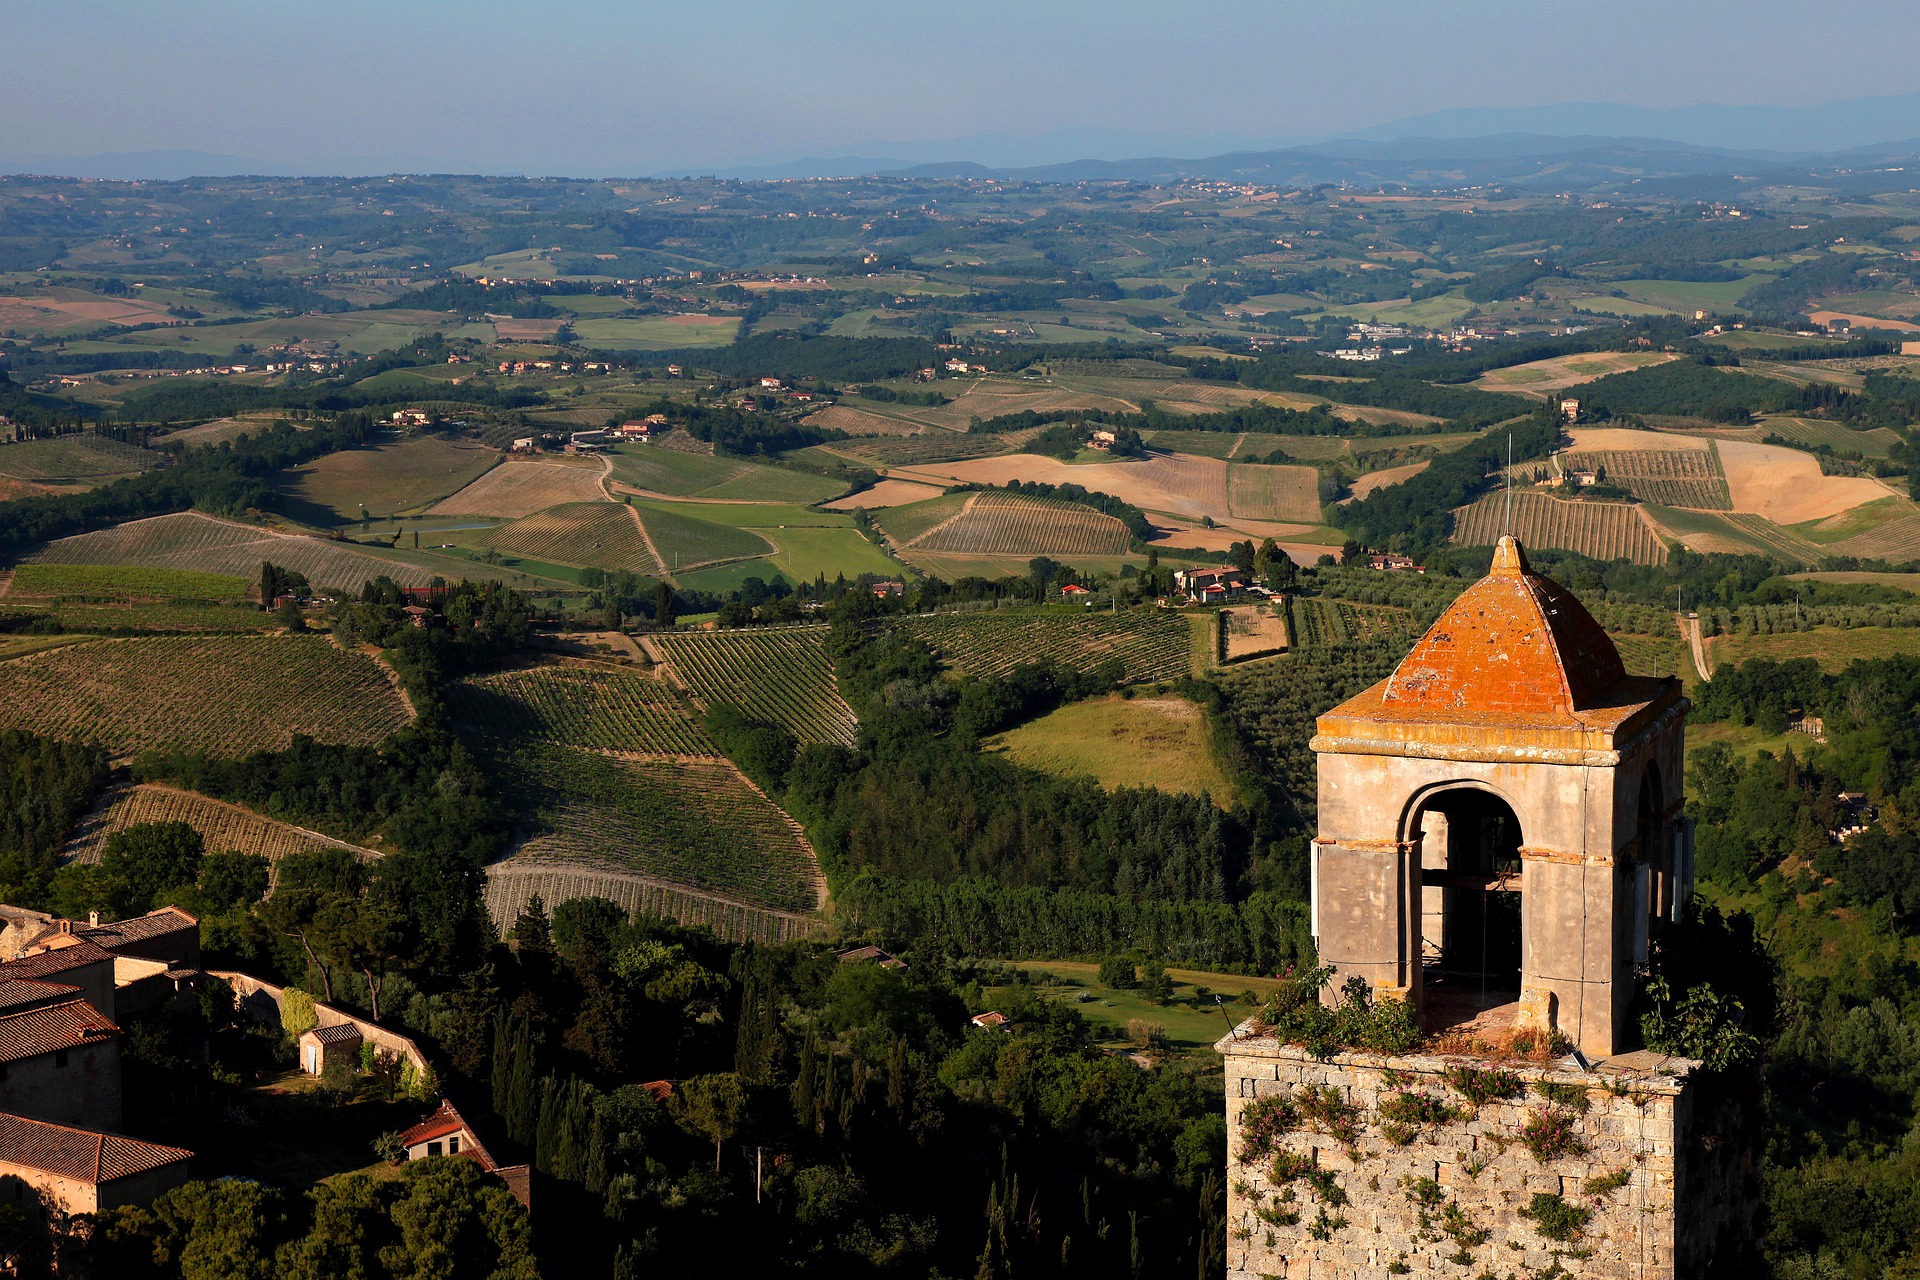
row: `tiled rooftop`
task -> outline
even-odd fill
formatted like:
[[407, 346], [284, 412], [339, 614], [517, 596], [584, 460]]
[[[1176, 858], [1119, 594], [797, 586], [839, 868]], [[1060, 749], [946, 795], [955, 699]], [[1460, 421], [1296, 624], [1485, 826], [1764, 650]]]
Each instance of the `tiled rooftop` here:
[[111, 963], [114, 957], [110, 952], [93, 942], [82, 939], [69, 945], [6, 961], [0, 964], [0, 978], [44, 978], [99, 963]]
[[0, 1161], [78, 1181], [99, 1184], [191, 1158], [192, 1151], [145, 1142], [119, 1135], [46, 1123], [0, 1112]]
[[66, 1003], [0, 1015], [0, 1062], [14, 1062], [56, 1051], [104, 1041], [119, 1035], [119, 1029], [84, 1000], [75, 999]]

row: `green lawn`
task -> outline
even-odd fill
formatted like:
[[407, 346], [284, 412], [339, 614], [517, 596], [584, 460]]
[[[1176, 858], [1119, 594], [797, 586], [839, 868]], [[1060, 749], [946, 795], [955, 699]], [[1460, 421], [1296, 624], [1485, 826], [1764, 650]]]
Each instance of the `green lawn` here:
[[[1153, 1003], [1132, 990], [1117, 989], [1098, 983], [1096, 964], [1066, 961], [1033, 961], [1018, 965], [1037, 979], [1044, 975], [1058, 980], [1061, 985], [1038, 988], [1050, 997], [1066, 1003], [1100, 1031], [1108, 1043], [1125, 1042], [1128, 1022], [1136, 1019], [1162, 1026], [1172, 1047], [1190, 1053], [1210, 1053], [1215, 1044], [1254, 1012], [1279, 987], [1278, 979], [1169, 968], [1174, 985], [1172, 1002], [1164, 1006]], [[1211, 995], [1199, 995], [1200, 987], [1227, 998], [1224, 1014]]]

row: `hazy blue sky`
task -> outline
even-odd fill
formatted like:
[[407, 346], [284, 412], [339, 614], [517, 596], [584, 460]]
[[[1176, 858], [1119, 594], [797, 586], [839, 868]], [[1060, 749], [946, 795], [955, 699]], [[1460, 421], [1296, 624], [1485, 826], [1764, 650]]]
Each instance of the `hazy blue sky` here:
[[933, 5], [904, 0], [721, 0], [519, 3], [502, 0], [142, 0], [65, 0], [5, 6], [6, 67], [0, 74], [0, 159], [190, 148], [313, 170], [405, 168], [598, 174], [723, 165], [813, 154], [903, 155], [907, 144], [963, 140], [976, 150], [1020, 148], [979, 140], [1070, 133], [1038, 149], [1134, 149], [1158, 137], [1169, 150], [1324, 135], [1440, 109], [1602, 100], [1663, 107], [1705, 102], [1799, 104], [1920, 90], [1920, 31], [1911, 0], [1656, 0], [1424, 0], [1168, 2], [1164, 0], [981, 0]]

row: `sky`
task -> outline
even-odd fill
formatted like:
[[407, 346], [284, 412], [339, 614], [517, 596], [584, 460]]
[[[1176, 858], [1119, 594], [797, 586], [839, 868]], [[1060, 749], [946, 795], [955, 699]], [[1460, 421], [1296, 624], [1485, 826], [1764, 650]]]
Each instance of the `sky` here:
[[[1831, 22], [1805, 0], [1460, 0], [1456, 3], [1313, 0], [977, 0], [963, 4], [892, 0], [546, 0], [302, 0], [67, 0], [6, 6], [7, 69], [0, 76], [0, 162], [184, 149], [261, 161], [285, 172], [435, 171], [609, 175], [709, 170], [820, 154], [1027, 163], [1089, 155], [1194, 154], [1333, 135], [1441, 110], [1598, 101], [1662, 108], [1704, 103], [1790, 106], [1920, 91], [1920, 29], [1908, 0], [1850, 0]], [[1920, 136], [1920, 120], [1887, 136]]]

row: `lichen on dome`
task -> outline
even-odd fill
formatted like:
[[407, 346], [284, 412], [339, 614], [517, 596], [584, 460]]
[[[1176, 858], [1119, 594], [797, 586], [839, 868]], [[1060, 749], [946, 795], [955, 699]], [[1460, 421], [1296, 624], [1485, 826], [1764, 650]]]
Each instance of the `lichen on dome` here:
[[1607, 694], [1627, 678], [1624, 666], [1610, 637], [1568, 590], [1531, 571], [1519, 541], [1508, 535], [1499, 541], [1489, 574], [1463, 592], [1408, 653], [1386, 683], [1381, 700], [1388, 707], [1543, 715], [1568, 715], [1602, 705]]

